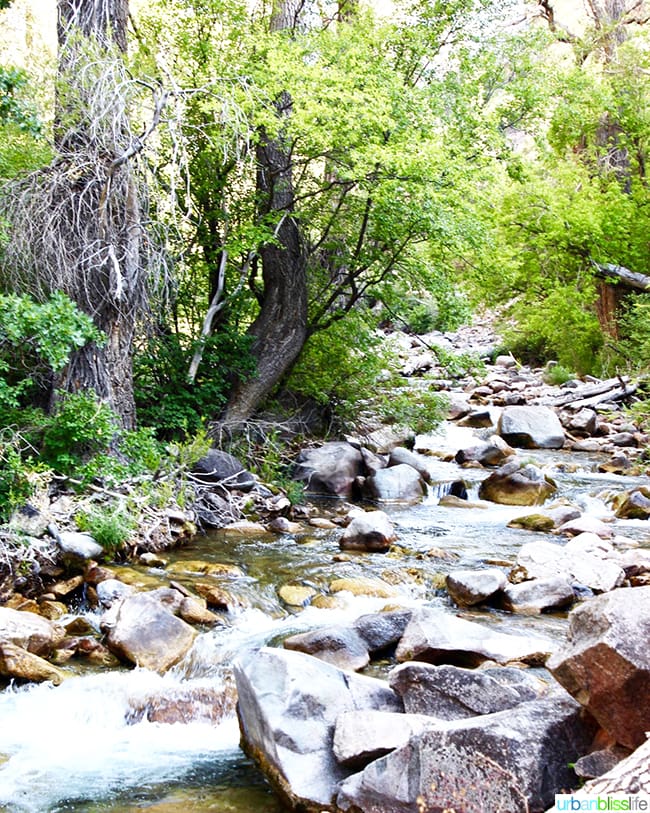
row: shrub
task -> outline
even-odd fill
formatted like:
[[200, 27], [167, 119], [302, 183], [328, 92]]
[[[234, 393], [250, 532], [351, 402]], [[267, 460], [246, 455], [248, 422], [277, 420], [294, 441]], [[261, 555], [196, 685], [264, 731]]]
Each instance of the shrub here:
[[120, 550], [132, 535], [136, 527], [136, 521], [129, 515], [125, 506], [119, 505], [115, 507], [102, 506], [94, 508], [88, 511], [81, 511], [74, 517], [79, 530], [89, 533], [106, 552], [113, 555]]

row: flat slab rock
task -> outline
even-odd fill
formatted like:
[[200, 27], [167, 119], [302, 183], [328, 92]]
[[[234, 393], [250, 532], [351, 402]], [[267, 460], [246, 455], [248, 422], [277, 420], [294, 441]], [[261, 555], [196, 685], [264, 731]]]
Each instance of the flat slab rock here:
[[500, 664], [519, 661], [531, 664], [542, 664], [557, 647], [549, 640], [541, 637], [512, 635], [496, 632], [484, 625], [466, 620], [432, 608], [423, 608], [414, 613], [396, 650], [396, 657], [399, 662], [418, 660], [436, 664], [448, 663], [459, 666], [474, 667], [487, 660], [493, 660]]

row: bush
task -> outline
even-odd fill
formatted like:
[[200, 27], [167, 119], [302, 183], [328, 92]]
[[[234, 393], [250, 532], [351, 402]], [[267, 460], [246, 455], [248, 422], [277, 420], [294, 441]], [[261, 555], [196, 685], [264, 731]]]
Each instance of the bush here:
[[128, 513], [124, 506], [110, 507], [96, 507], [88, 512], [82, 511], [76, 515], [75, 520], [79, 530], [88, 532], [106, 552], [113, 555], [120, 550], [132, 535], [136, 527], [136, 522]]
[[20, 434], [9, 426], [0, 431], [0, 522], [7, 521], [15, 509], [24, 503], [31, 495], [33, 491], [33, 486], [23, 459], [25, 451], [30, 448]]

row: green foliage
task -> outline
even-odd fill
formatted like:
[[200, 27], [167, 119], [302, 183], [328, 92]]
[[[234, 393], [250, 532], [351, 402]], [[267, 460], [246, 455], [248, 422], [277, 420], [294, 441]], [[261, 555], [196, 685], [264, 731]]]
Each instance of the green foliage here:
[[13, 427], [4, 427], [0, 432], [0, 523], [8, 520], [13, 510], [23, 504], [33, 492], [33, 486], [24, 459], [28, 451], [32, 451], [30, 446], [21, 435]]
[[560, 364], [555, 363], [547, 365], [543, 375], [543, 379], [547, 384], [555, 386], [560, 386], [568, 381], [576, 378], [575, 374]]
[[81, 511], [76, 514], [75, 521], [80, 531], [88, 532], [105, 551], [112, 555], [118, 552], [131, 537], [137, 526], [134, 518], [123, 505], [112, 506], [99, 506], [88, 511]]
[[396, 388], [389, 391], [384, 391], [373, 399], [373, 407], [385, 422], [406, 426], [418, 434], [433, 431], [445, 417], [448, 407], [448, 401], [444, 394], [438, 393], [430, 389], [424, 390], [417, 388]]
[[447, 350], [441, 346], [434, 344], [431, 348], [435, 354], [444, 374], [455, 379], [471, 376], [475, 378], [482, 377], [485, 373], [485, 364], [476, 354], [470, 353], [455, 353]]
[[13, 67], [0, 67], [0, 180], [10, 179], [21, 173], [29, 171], [45, 164], [49, 159], [51, 152], [46, 140], [42, 136], [42, 128], [35, 105], [30, 96], [30, 90], [26, 73], [21, 69]]
[[21, 69], [13, 67], [6, 67], [0, 66], [0, 125], [14, 124], [22, 131], [36, 135], [40, 134], [41, 126], [34, 107], [25, 97], [28, 82], [26, 73]]
[[47, 420], [43, 436], [42, 455], [43, 460], [58, 472], [75, 476], [80, 468], [92, 455], [107, 451], [117, 427], [115, 416], [107, 405], [99, 401], [93, 391], [83, 391], [75, 393], [59, 393], [59, 400], [51, 417]]
[[187, 376], [195, 347], [178, 334], [163, 334], [152, 338], [134, 360], [134, 374], [135, 394], [139, 417], [143, 423], [155, 427], [160, 438], [177, 440], [199, 431], [206, 421], [216, 416], [226, 404], [231, 384], [235, 376], [246, 377], [254, 372], [254, 364], [249, 352], [251, 338], [229, 330], [214, 334], [204, 343], [202, 360], [195, 381], [190, 383]]

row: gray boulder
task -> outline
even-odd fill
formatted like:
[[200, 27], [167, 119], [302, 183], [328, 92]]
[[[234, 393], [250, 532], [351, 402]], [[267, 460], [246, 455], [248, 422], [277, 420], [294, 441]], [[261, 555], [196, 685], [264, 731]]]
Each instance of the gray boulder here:
[[65, 630], [62, 626], [52, 622], [32, 612], [20, 611], [0, 606], [0, 639], [36, 655], [46, 657], [55, 649], [65, 636]]
[[268, 648], [263, 649], [236, 662], [234, 669], [238, 695], [238, 712], [243, 750], [257, 762], [271, 783], [289, 805], [307, 811], [319, 811], [332, 808], [338, 784], [351, 773], [336, 761], [333, 752], [334, 727], [337, 719], [343, 712], [357, 710], [402, 711], [401, 701], [385, 682], [343, 671], [302, 653]]
[[359, 617], [354, 621], [353, 626], [365, 642], [371, 655], [395, 646], [399, 642], [412, 615], [412, 610], [396, 610], [383, 612], [367, 614]]
[[431, 478], [430, 472], [427, 466], [427, 462], [425, 457], [406, 448], [400, 446], [391, 450], [388, 462], [388, 467], [393, 467], [399, 465], [408, 465], [417, 471], [425, 482], [430, 482]]
[[461, 465], [478, 462], [483, 466], [490, 467], [502, 465], [507, 458], [515, 455], [515, 451], [499, 436], [494, 436], [488, 441], [459, 450], [455, 456], [455, 461]]
[[414, 502], [420, 500], [426, 492], [426, 487], [423, 479], [419, 471], [408, 464], [402, 463], [378, 471], [366, 479], [364, 489], [368, 497], [374, 500], [392, 502]]
[[235, 489], [246, 492], [251, 490], [256, 482], [255, 476], [250, 471], [246, 470], [242, 463], [233, 455], [218, 449], [211, 449], [194, 464], [192, 471], [193, 475], [204, 482], [218, 484], [230, 490]]
[[508, 584], [504, 589], [501, 596], [501, 602], [504, 608], [512, 612], [531, 615], [550, 610], [558, 610], [571, 605], [575, 598], [574, 592], [568, 580], [561, 576], [553, 576], [545, 579], [536, 579], [516, 584]]
[[487, 659], [502, 664], [515, 661], [531, 663], [543, 663], [551, 652], [556, 648], [550, 640], [534, 636], [510, 635], [494, 631], [485, 625], [459, 618], [440, 610], [424, 607], [414, 613], [396, 650], [396, 657], [399, 662], [418, 660], [436, 664], [449, 663], [453, 665], [475, 667]]
[[133, 664], [159, 672], [164, 672], [183, 658], [192, 645], [197, 633], [190, 625], [175, 616], [156, 598], [145, 593], [137, 593], [124, 599], [118, 604], [114, 604], [109, 615], [104, 617], [102, 627], [107, 633], [107, 646], [118, 657]]
[[507, 583], [507, 579], [504, 573], [497, 568], [486, 568], [479, 570], [460, 570], [449, 573], [446, 578], [446, 587], [451, 598], [458, 604], [464, 606], [472, 606], [486, 600], [505, 587]]
[[569, 616], [570, 622], [566, 645], [549, 660], [547, 666], [564, 688], [580, 701], [612, 738], [623, 746], [634, 748], [645, 742], [646, 732], [650, 731], [650, 593], [650, 587], [621, 588], [621, 589], [598, 596], [574, 609]]
[[334, 441], [323, 444], [318, 448], [301, 451], [297, 458], [297, 463], [293, 475], [295, 479], [304, 482], [308, 493], [317, 493], [331, 494], [342, 497], [351, 497], [357, 478], [365, 474], [365, 469], [362, 455], [359, 449], [346, 442]]
[[565, 437], [564, 430], [557, 415], [552, 409], [542, 406], [512, 406], [504, 408], [499, 421], [499, 434], [509, 445], [519, 448], [549, 448], [554, 449], [563, 448]]
[[382, 511], [371, 511], [356, 514], [343, 533], [339, 541], [340, 548], [344, 550], [355, 550], [373, 552], [387, 552], [391, 544], [396, 538], [394, 527], [388, 515]]
[[104, 549], [98, 544], [90, 534], [81, 532], [67, 531], [63, 531], [56, 536], [56, 541], [64, 556], [70, 556], [76, 558], [85, 560], [96, 559], [102, 557], [104, 553]]
[[368, 665], [370, 659], [367, 644], [356, 630], [349, 626], [337, 625], [290, 636], [284, 640], [283, 645], [286, 649], [302, 652], [318, 658], [341, 669], [356, 671], [362, 669]]
[[418, 662], [408, 662], [394, 668], [389, 675], [389, 684], [402, 699], [407, 714], [428, 715], [441, 720], [453, 720], [501, 711], [540, 697], [546, 693], [547, 687], [537, 678], [526, 670], [510, 667], [495, 667], [478, 670], [446, 665], [437, 666]]

